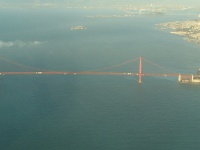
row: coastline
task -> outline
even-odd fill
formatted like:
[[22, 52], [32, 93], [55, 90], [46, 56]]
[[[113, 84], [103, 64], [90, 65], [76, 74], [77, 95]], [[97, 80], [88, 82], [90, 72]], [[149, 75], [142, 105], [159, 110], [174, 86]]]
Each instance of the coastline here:
[[169, 22], [155, 25], [159, 28], [157, 29], [164, 30], [169, 30], [170, 28], [170, 33], [173, 34], [181, 36], [183, 36], [185, 40], [189, 42], [193, 42], [197, 44], [200, 44], [200, 20], [196, 20], [198, 19], [194, 20], [180, 21], [173, 22]]

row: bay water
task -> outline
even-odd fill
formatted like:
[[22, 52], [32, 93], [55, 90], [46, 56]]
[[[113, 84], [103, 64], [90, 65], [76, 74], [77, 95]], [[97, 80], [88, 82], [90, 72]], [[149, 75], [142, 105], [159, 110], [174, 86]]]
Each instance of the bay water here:
[[[176, 77], [144, 77], [142, 85], [137, 83], [137, 77], [123, 76], [79, 75], [0, 75], [0, 149], [5, 150], [198, 150], [200, 146], [200, 84], [179, 84]], [[179, 73], [195, 74], [200, 65], [200, 48], [198, 44], [186, 42], [181, 36], [173, 35], [166, 31], [161, 31], [156, 28], [155, 24], [172, 21], [195, 19], [195, 16], [175, 16], [171, 15], [159, 16], [139, 16], [123, 18], [91, 18], [86, 16], [123, 14], [123, 11], [109, 10], [63, 9], [47, 9], [2, 9], [0, 15], [1, 20], [0, 27], [0, 57], [28, 66], [57, 71], [86, 71], [115, 65], [141, 56], [174, 72]], [[10, 64], [0, 59], [0, 71], [32, 71], [32, 70]], [[107, 71], [128, 72], [138, 72], [138, 63], [112, 69]], [[144, 62], [144, 72], [155, 73], [159, 71]], [[86, 26], [87, 30], [70, 30], [74, 26]]]

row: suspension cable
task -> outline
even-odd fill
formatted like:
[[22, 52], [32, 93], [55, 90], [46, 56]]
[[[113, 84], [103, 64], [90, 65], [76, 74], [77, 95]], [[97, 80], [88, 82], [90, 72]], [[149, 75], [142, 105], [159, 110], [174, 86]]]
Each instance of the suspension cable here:
[[[34, 67], [27, 66], [13, 61], [7, 59], [2, 57], [0, 57], [0, 59], [11, 64], [13, 64], [17, 66], [29, 69], [43, 71], [48, 71], [52, 72], [52, 70], [48, 70]], [[53, 70], [53, 72], [54, 72], [54, 71]]]
[[[15, 62], [2, 57], [0, 57], [0, 60], [2, 60], [11, 64], [13, 64], [17, 66], [29, 69], [43, 71], [52, 72], [56, 72], [56, 71], [44, 69], [34, 67], [28, 66]], [[82, 71], [85, 72], [94, 72], [98, 71], [105, 70], [113, 68], [116, 68], [130, 63], [135, 61], [139, 59], [140, 58], [134, 58], [136, 59], [129, 60], [127, 61], [116, 65], [103, 68], [96, 69], [88, 71]]]
[[154, 63], [151, 61], [145, 58], [142, 59], [149, 63], [157, 67], [169, 72], [174, 73], [174, 72], [159, 65]]
[[107, 67], [103, 68], [96, 69], [94, 70], [89, 70], [92, 72], [105, 70], [119, 67], [130, 63], [135, 61], [139, 59], [140, 58], [134, 58], [136, 59], [129, 60], [125, 62], [123, 62], [119, 64]]

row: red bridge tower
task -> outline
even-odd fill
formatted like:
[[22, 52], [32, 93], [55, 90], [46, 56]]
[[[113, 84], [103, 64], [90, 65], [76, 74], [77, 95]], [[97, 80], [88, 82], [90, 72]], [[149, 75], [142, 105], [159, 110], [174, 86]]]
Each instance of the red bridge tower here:
[[142, 57], [140, 57], [139, 67], [139, 71], [138, 75], [139, 77], [138, 82], [141, 83], [142, 83]]

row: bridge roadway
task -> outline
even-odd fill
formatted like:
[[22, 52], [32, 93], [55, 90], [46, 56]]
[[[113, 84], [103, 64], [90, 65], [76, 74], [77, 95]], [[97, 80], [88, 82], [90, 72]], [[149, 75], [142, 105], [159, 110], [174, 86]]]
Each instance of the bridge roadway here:
[[0, 75], [136, 75], [135, 73], [131, 73], [115, 72], [60, 72], [62, 71], [54, 72], [55, 71], [49, 72], [50, 71], [46, 72], [0, 72]]
[[[134, 73], [120, 72], [88, 72], [90, 71], [84, 72], [63, 72], [59, 71], [57, 72], [51, 71], [53, 72], [50, 71], [46, 72], [0, 72], [0, 75], [121, 75], [125, 76], [123, 75], [132, 76], [137, 76], [139, 75], [138, 73]], [[143, 73], [140, 75], [144, 76], [162, 76], [166, 77], [169, 76], [178, 76], [180, 75], [175, 73], [173, 74], [161, 74], [147, 73]], [[182, 76], [189, 76], [189, 74], [182, 74]]]

